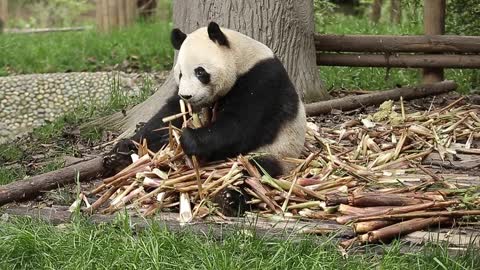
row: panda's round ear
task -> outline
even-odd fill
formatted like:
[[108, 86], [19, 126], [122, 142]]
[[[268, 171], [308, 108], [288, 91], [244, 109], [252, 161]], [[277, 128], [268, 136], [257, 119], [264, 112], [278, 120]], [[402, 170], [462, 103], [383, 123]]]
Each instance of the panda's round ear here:
[[171, 35], [171, 42], [173, 46], [176, 50], [179, 50], [185, 39], [186, 39], [187, 35], [177, 28], [176, 28], [172, 30]]
[[209, 37], [212, 41], [216, 42], [220, 45], [229, 47], [229, 43], [227, 38], [223, 32], [221, 30], [218, 24], [214, 22], [210, 22], [208, 26], [207, 30]]

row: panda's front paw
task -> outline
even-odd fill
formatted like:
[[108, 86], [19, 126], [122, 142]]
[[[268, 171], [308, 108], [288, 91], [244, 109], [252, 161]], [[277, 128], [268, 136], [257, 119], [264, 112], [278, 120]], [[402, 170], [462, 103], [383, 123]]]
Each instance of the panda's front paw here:
[[181, 146], [185, 154], [189, 156], [195, 155], [199, 155], [201, 154], [200, 147], [197, 137], [195, 136], [195, 132], [193, 129], [189, 128], [185, 128], [183, 129], [182, 130], [182, 134], [180, 138], [180, 140]]

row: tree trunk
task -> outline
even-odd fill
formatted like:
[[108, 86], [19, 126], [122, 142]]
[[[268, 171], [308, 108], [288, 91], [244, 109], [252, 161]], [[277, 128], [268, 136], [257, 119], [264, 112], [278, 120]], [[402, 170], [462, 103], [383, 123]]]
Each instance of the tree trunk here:
[[101, 31], [106, 32], [116, 28], [120, 28], [130, 26], [135, 20], [137, 10], [136, 9], [136, 0], [96, 0], [96, 12], [97, 28]]
[[401, 1], [402, 0], [391, 0], [390, 15], [390, 19], [392, 23], [396, 24], [400, 24], [402, 16]]
[[380, 19], [381, 15], [381, 11], [382, 5], [383, 0], [374, 0], [372, 4], [371, 19], [374, 23], [378, 23]]
[[313, 0], [287, 0], [281, 1], [269, 0], [257, 1], [209, 0], [203, 1], [187, 0], [185, 1], [174, 1], [173, 9], [174, 25], [187, 33], [191, 32], [200, 27], [205, 26], [211, 21], [215, 21], [222, 27], [233, 29], [249, 36], [265, 44], [272, 49], [285, 66], [299, 94], [308, 102], [327, 98], [327, 93], [323, 90], [315, 61], [314, 30]]
[[[174, 26], [180, 28], [183, 32], [188, 33], [205, 26], [211, 21], [216, 21], [220, 26], [239, 31], [264, 43], [272, 49], [284, 64], [298, 92], [307, 102], [328, 99], [328, 93], [323, 89], [316, 64], [314, 41], [314, 31], [313, 2], [309, 0], [287, 0], [283, 1], [265, 0], [261, 1], [207, 0], [202, 1], [192, 0], [173, 1], [173, 16]], [[175, 88], [171, 74], [162, 87], [151, 97], [128, 112], [126, 117], [119, 113], [98, 120], [92, 123], [116, 128], [125, 131], [120, 137], [128, 137], [134, 132], [137, 122], [146, 122], [165, 102]]]
[[0, 33], [2, 33], [8, 18], [8, 0], [0, 0]]

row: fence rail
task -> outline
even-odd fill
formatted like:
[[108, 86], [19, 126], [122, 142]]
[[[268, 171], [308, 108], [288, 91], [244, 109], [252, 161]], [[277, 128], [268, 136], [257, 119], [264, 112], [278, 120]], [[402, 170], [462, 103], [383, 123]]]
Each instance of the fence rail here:
[[315, 46], [317, 51], [346, 52], [383, 52], [387, 53], [398, 52], [435, 53], [480, 53], [480, 36], [435, 35], [422, 35], [406, 36], [384, 35], [344, 35], [322, 34], [317, 34], [315, 37]]
[[382, 67], [405, 68], [463, 68], [467, 69], [480, 68], [480, 55], [430, 55], [426, 54], [414, 55], [390, 54], [380, 55], [382, 54], [373, 54], [369, 55], [363, 54], [339, 54], [317, 53], [317, 64], [324, 66], [340, 66], [363, 67]]

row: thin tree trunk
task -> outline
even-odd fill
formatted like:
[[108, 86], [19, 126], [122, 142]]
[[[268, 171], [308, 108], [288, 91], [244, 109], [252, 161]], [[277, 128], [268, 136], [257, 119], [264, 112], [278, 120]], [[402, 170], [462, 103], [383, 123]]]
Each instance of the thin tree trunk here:
[[402, 0], [391, 0], [390, 15], [390, 19], [392, 23], [396, 24], [400, 24], [402, 16], [401, 1]]
[[[270, 47], [283, 62], [299, 93], [307, 101], [327, 99], [329, 94], [322, 87], [316, 64], [314, 41], [313, 1], [307, 0], [287, 0], [283, 1], [267, 0], [258, 1], [210, 0], [199, 1], [195, 0], [173, 1], [173, 16], [174, 26], [180, 28], [183, 32], [188, 33], [206, 25], [211, 21], [216, 21], [221, 26], [239, 31], [256, 39]], [[164, 105], [166, 100], [175, 89], [173, 77], [169, 76], [163, 86], [152, 96], [126, 113], [126, 117], [119, 113], [98, 120], [90, 123], [115, 128], [124, 131], [120, 138], [128, 137], [133, 134], [137, 123], [148, 121], [154, 113]]]
[[374, 0], [372, 4], [371, 20], [375, 23], [378, 23], [380, 19], [381, 15], [381, 11], [382, 5], [383, 0]]
[[0, 0], [0, 33], [2, 33], [5, 26], [7, 22], [8, 16], [8, 0]]

